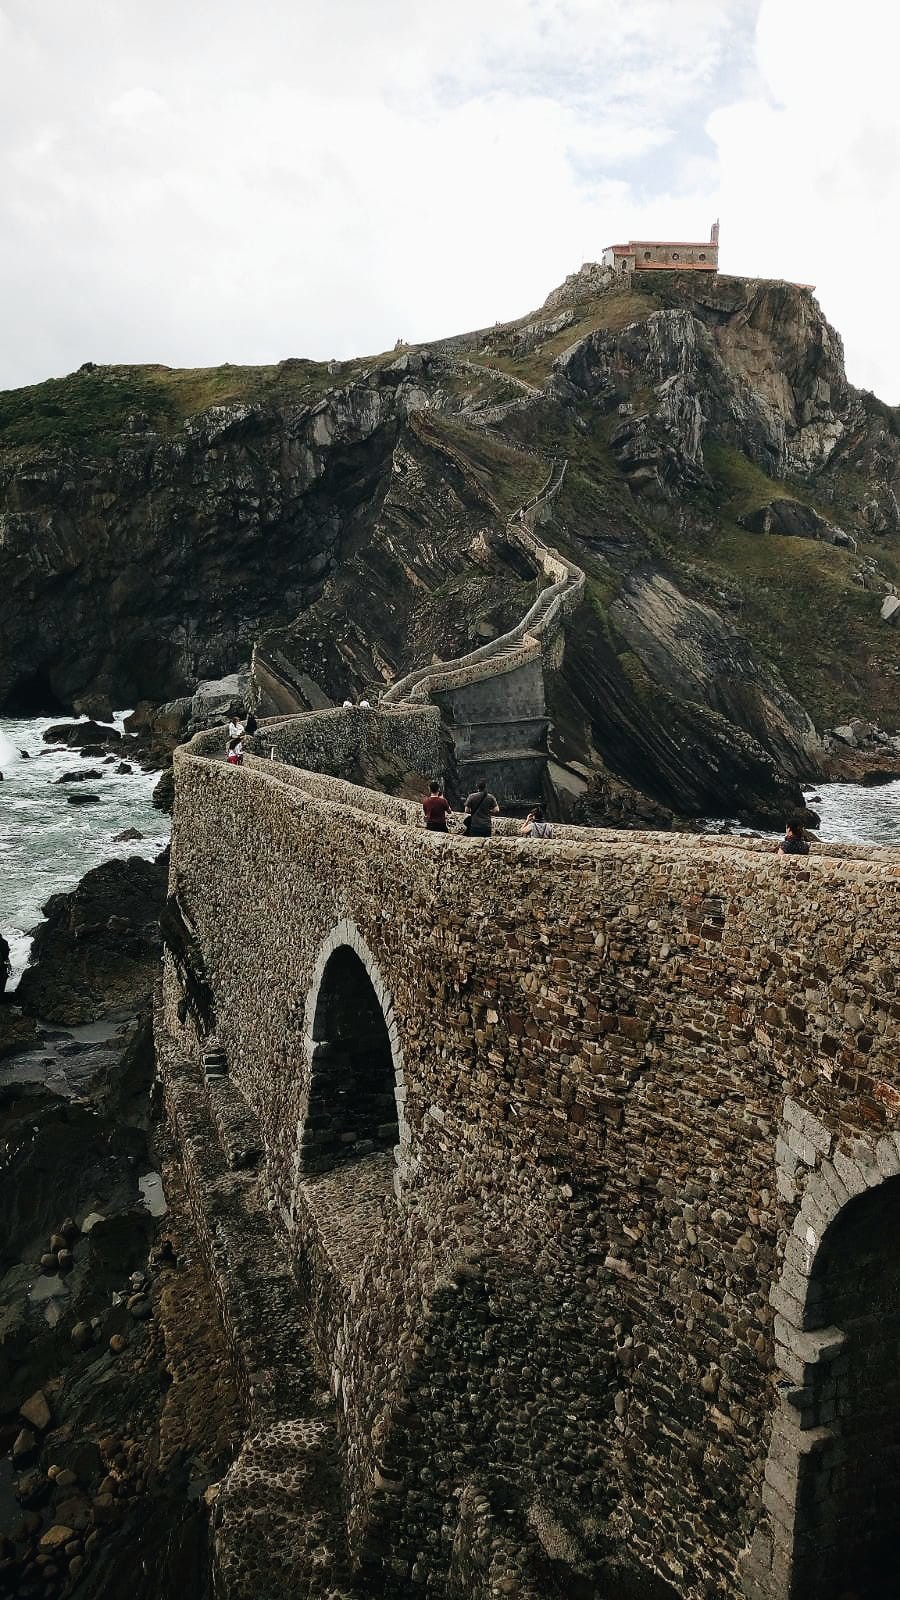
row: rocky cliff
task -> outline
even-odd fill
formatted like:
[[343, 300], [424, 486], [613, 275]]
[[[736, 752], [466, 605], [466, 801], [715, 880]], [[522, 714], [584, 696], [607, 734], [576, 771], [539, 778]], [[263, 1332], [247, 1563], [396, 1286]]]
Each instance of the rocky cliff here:
[[810, 292], [790, 284], [658, 274], [636, 286], [593, 266], [567, 280], [536, 314], [491, 330], [332, 369], [292, 359], [275, 368], [174, 372], [164, 368], [87, 368], [63, 380], [0, 396], [0, 709], [28, 712], [174, 699], [203, 678], [253, 663], [254, 691], [265, 711], [289, 711], [384, 687], [411, 667], [479, 645], [514, 624], [536, 593], [536, 569], [507, 533], [507, 519], [543, 480], [550, 455], [570, 461], [556, 506], [552, 540], [587, 572], [587, 590], [548, 682], [554, 776], [575, 807], [615, 815], [624, 791], [677, 813], [778, 815], [822, 761], [815, 728], [861, 712], [896, 723], [900, 630], [880, 613], [900, 579], [900, 424], [893, 411], [847, 384], [841, 345]]

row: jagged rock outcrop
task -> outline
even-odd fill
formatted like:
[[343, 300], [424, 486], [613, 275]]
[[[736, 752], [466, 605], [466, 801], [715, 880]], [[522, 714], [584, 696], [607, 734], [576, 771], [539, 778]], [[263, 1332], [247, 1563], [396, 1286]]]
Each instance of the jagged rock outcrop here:
[[864, 423], [863, 401], [846, 383], [840, 339], [823, 319], [810, 293], [785, 285], [724, 280], [717, 286], [707, 285], [685, 306], [674, 306], [654, 313], [619, 332], [594, 331], [559, 358], [556, 366], [557, 382], [571, 383], [577, 391], [608, 400], [651, 384], [655, 392], [644, 426], [654, 425], [694, 472], [702, 467], [701, 445], [712, 431], [731, 440], [774, 477], [822, 470], [848, 432]]
[[245, 403], [215, 406], [186, 419], [175, 437], [151, 430], [88, 441], [0, 452], [0, 587], [4, 596], [0, 632], [0, 706], [21, 713], [71, 708], [76, 700], [163, 701], [248, 659], [260, 627], [309, 605], [344, 544], [377, 504], [383, 470], [404, 414], [419, 398], [417, 379], [383, 368], [366, 379], [332, 391], [310, 403]]
[[569, 618], [549, 686], [551, 758], [575, 798], [629, 793], [677, 814], [736, 808], [773, 816], [820, 760], [811, 719], [831, 726], [866, 706], [878, 715], [900, 662], [900, 633], [881, 622], [880, 609], [900, 580], [900, 425], [894, 412], [847, 384], [840, 341], [809, 291], [786, 283], [660, 273], [625, 285], [590, 262], [530, 317], [334, 372], [300, 361], [186, 377], [163, 369], [98, 369], [0, 399], [0, 709], [34, 710], [142, 702], [132, 726], [168, 746], [198, 722], [191, 698], [199, 679], [250, 670], [249, 696], [270, 714], [319, 706], [384, 688], [416, 666], [462, 654], [519, 622], [541, 584], [538, 567], [507, 533], [507, 520], [545, 477], [548, 455], [571, 462], [555, 507], [552, 541], [587, 574], [578, 620]]
[[762, 749], [770, 751], [784, 770], [800, 778], [816, 771], [819, 760], [818, 738], [812, 721], [786, 689], [776, 672], [760, 660], [732, 623], [698, 601], [686, 598], [668, 578], [656, 573], [651, 577], [635, 576], [626, 583], [610, 610], [611, 619], [643, 664], [652, 681], [665, 685], [668, 693], [683, 702], [703, 705], [754, 737]]
[[16, 1000], [26, 1014], [48, 1021], [72, 1025], [146, 1007], [157, 978], [161, 947], [159, 918], [165, 899], [169, 852], [164, 852], [154, 862], [138, 857], [106, 861], [86, 874], [73, 891], [52, 896], [42, 909], [46, 920], [35, 929], [30, 960], [16, 990]]
[[752, 532], [781, 534], [785, 536], [816, 539], [855, 551], [857, 547], [857, 539], [827, 520], [811, 507], [789, 499], [777, 499], [746, 514], [739, 519], [741, 525]]

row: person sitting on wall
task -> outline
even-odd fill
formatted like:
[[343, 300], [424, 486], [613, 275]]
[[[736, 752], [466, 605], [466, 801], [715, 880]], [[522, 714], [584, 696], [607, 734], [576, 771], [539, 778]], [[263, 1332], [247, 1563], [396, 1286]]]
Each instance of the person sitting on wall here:
[[787, 824], [785, 835], [778, 847], [780, 853], [788, 855], [808, 855], [810, 847], [802, 824], [796, 821], [792, 821]]
[[426, 830], [431, 831], [448, 832], [447, 818], [452, 809], [442, 791], [441, 785], [436, 782], [432, 782], [429, 787], [429, 794], [423, 798], [422, 807], [424, 813]]
[[551, 838], [553, 834], [552, 824], [544, 819], [543, 807], [538, 806], [529, 812], [519, 829], [519, 834], [524, 837], [539, 838]]
[[481, 837], [490, 836], [492, 831], [491, 816], [498, 814], [500, 809], [497, 800], [486, 788], [486, 780], [482, 778], [477, 783], [475, 789], [466, 800], [463, 831], [471, 837]]
[[243, 761], [243, 745], [240, 737], [229, 738], [228, 745], [228, 751], [226, 759], [229, 764], [237, 765], [241, 765]]

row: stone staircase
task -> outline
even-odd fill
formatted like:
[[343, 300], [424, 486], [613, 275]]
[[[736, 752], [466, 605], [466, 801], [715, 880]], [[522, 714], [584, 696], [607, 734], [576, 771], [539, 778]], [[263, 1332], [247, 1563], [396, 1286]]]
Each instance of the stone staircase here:
[[516, 395], [504, 401], [476, 401], [464, 407], [459, 414], [468, 426], [486, 427], [500, 423], [514, 412], [526, 408], [542, 395], [542, 389], [518, 376], [483, 363], [457, 356], [441, 358], [445, 369], [458, 375], [475, 374], [488, 377], [518, 391]]
[[553, 458], [547, 478], [539, 491], [507, 521], [507, 538], [523, 549], [549, 581], [519, 623], [510, 631], [458, 658], [417, 668], [393, 685], [381, 699], [384, 706], [431, 702], [439, 706], [454, 742], [460, 792], [467, 793], [482, 776], [503, 805], [523, 808], [545, 800], [547, 764], [544, 658], [566, 615], [579, 603], [585, 586], [585, 573], [542, 539], [537, 526], [552, 515], [553, 503], [563, 483], [567, 467], [566, 458]]

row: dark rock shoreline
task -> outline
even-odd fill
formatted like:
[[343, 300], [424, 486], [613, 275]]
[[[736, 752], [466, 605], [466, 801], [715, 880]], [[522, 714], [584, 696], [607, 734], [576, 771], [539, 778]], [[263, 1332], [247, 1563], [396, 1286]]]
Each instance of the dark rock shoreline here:
[[159, 915], [165, 895], [166, 860], [108, 862], [88, 874], [71, 894], [51, 897], [20, 992], [0, 1004], [0, 1210], [6, 1225], [0, 1244], [0, 1597], [75, 1596], [89, 1600], [174, 1600], [207, 1594], [206, 1489], [222, 1475], [241, 1413], [205, 1272], [191, 1242], [177, 1168], [151, 1110], [154, 1061], [150, 1009], [159, 961]]

